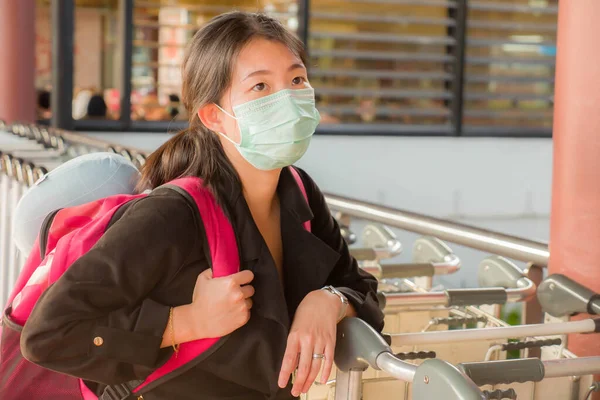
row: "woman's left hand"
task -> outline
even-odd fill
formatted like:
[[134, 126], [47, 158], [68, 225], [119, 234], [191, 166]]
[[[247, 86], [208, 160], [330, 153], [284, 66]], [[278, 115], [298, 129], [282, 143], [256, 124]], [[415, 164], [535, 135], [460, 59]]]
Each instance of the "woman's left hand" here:
[[[333, 364], [336, 336], [337, 321], [342, 305], [338, 297], [322, 290], [318, 290], [309, 293], [303, 300], [298, 308], [289, 334], [286, 351], [283, 361], [278, 383], [281, 388], [286, 387], [292, 373], [297, 367], [297, 371], [291, 394], [297, 397], [302, 393], [307, 393], [321, 369], [322, 361], [324, 366], [321, 376], [321, 383], [327, 383]], [[324, 358], [314, 357], [324, 354]]]

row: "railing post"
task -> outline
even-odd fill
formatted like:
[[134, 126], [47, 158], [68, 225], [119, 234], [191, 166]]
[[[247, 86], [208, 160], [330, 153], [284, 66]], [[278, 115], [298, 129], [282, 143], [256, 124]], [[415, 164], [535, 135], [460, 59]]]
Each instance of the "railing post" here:
[[[536, 295], [528, 301], [524, 303], [523, 307], [522, 324], [539, 324], [544, 322], [544, 312]], [[544, 278], [544, 274], [543, 267], [533, 264], [529, 264], [525, 272], [526, 276], [535, 283], [536, 287], [539, 287]], [[532, 348], [528, 350], [528, 357], [541, 358], [541, 348]]]
[[347, 372], [343, 372], [338, 369], [336, 375], [335, 400], [362, 400], [362, 378], [363, 370], [351, 370]]
[[[524, 311], [522, 321], [523, 324], [534, 324], [543, 323], [544, 315], [542, 308], [536, 296], [529, 301], [525, 303]], [[544, 268], [538, 265], [529, 264], [525, 272], [526, 276], [539, 287], [544, 278]]]

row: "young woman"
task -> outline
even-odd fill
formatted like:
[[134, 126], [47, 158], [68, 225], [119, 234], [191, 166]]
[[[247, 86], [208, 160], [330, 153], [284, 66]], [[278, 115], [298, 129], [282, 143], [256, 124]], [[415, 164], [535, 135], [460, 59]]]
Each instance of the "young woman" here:
[[[190, 129], [178, 134], [153, 153], [142, 172], [141, 189], [157, 187], [180, 176], [201, 176], [232, 222], [240, 252], [241, 273], [225, 278], [212, 278], [203, 229], [195, 224], [194, 211], [178, 192], [160, 187], [128, 209], [89, 253], [79, 259], [40, 299], [22, 333], [22, 350], [27, 359], [45, 367], [83, 378], [98, 395], [106, 386], [145, 378], [170, 357], [176, 344], [203, 338], [227, 336], [196, 364], [142, 396], [146, 399], [240, 399], [288, 399], [307, 391], [323, 367], [322, 381], [329, 377], [333, 361], [337, 323], [346, 316], [358, 316], [380, 331], [384, 321], [376, 297], [377, 280], [358, 268], [347, 247], [318, 187], [305, 172], [298, 170], [307, 192], [307, 202], [288, 167], [303, 156], [319, 121], [313, 91], [307, 79], [306, 58], [301, 42], [274, 19], [263, 15], [235, 12], [216, 17], [194, 36], [183, 65], [183, 100], [190, 116]], [[311, 233], [303, 229], [304, 222], [311, 221]]]

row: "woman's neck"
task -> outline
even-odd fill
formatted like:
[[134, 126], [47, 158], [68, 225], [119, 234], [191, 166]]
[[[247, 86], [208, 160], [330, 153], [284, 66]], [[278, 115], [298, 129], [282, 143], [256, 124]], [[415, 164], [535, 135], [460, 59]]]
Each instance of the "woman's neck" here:
[[245, 199], [249, 207], [253, 213], [260, 217], [268, 217], [271, 212], [277, 204], [276, 193], [281, 170], [261, 171], [249, 166], [237, 170], [241, 180], [243, 193]]

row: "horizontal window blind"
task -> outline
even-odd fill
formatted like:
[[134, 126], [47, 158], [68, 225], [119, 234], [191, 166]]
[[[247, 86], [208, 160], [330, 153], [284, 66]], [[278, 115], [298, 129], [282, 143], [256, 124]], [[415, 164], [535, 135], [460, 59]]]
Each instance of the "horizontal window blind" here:
[[361, 0], [320, 0], [310, 2], [309, 37], [310, 62], [309, 76], [317, 94], [318, 107], [322, 115], [322, 125], [327, 131], [327, 124], [342, 132], [346, 129], [353, 132], [363, 129], [365, 134], [372, 132], [413, 132], [417, 134], [425, 132], [451, 133], [450, 105], [453, 99], [452, 84], [455, 77], [455, 58], [452, 49], [457, 43], [451, 33], [456, 24], [449, 11], [457, 5], [451, 1]]
[[465, 58], [464, 117], [465, 133], [491, 130], [501, 132], [503, 127], [509, 128], [506, 132], [527, 134], [533, 130], [550, 133], [552, 122], [555, 64], [558, 0], [518, 0], [490, 1], [478, 0], [468, 2], [466, 60]]

